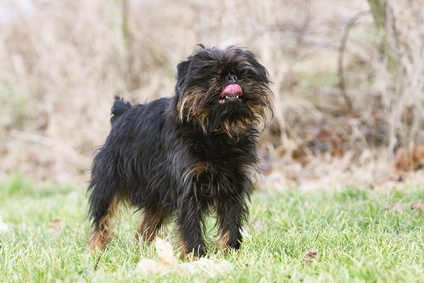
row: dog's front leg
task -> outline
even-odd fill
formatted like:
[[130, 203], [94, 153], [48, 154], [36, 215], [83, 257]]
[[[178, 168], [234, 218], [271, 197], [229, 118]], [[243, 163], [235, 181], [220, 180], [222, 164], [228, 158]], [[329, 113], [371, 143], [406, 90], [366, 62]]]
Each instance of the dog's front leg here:
[[217, 207], [217, 212], [218, 230], [220, 237], [221, 248], [226, 248], [239, 249], [241, 245], [242, 241], [242, 236], [241, 232], [242, 226], [244, 222], [248, 216], [248, 212], [246, 202], [241, 196], [240, 198], [233, 199], [229, 198], [220, 200], [220, 201]]
[[192, 195], [192, 197], [181, 199], [178, 204], [177, 223], [178, 223], [181, 240], [182, 251], [181, 252], [181, 257], [183, 257], [187, 254], [192, 252], [194, 256], [200, 256], [204, 255], [205, 251], [205, 247], [203, 235], [204, 229], [204, 213], [202, 205], [196, 197]]

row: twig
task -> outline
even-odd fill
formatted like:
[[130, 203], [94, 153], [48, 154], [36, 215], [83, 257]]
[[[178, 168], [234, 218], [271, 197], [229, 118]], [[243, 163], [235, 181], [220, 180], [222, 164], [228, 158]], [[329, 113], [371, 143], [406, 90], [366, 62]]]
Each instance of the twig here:
[[301, 26], [300, 27], [297, 31], [296, 38], [296, 47], [293, 51], [293, 57], [298, 59], [300, 52], [302, 46], [305, 38], [305, 35], [310, 25], [311, 19], [311, 1], [307, 0], [305, 4], [304, 10], [304, 14]]
[[103, 253], [100, 253], [96, 262], [94, 269], [94, 271], [96, 271], [98, 267], [102, 254]]
[[338, 72], [340, 79], [338, 85], [340, 89], [341, 93], [342, 96], [350, 113], [353, 113], [353, 107], [352, 102], [348, 95], [347, 96], [345, 79], [343, 65], [345, 49], [346, 49], [346, 44], [348, 39], [349, 33], [351, 29], [359, 18], [364, 15], [369, 13], [369, 11], [363, 11], [358, 13], [353, 17], [349, 20], [343, 32], [342, 38], [341, 40], [341, 44], [339, 48], [338, 67]]

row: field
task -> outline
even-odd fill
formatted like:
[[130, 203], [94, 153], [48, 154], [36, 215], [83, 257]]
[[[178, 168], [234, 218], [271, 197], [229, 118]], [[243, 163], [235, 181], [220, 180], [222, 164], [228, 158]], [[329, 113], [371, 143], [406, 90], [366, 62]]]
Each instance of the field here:
[[[214, 247], [212, 239], [206, 258], [219, 262], [225, 260], [234, 266], [228, 273], [212, 277], [199, 271], [193, 275], [171, 270], [147, 276], [140, 273], [135, 266], [143, 258], [157, 258], [155, 247], [136, 243], [133, 236], [139, 215], [126, 210], [110, 244], [99, 259], [98, 255], [87, 250], [87, 236], [89, 229], [86, 218], [86, 196], [82, 187], [45, 185], [33, 186], [29, 179], [18, 175], [0, 184], [0, 214], [3, 218], [0, 227], [0, 282], [118, 282], [222, 282], [420, 282], [424, 271], [423, 255], [424, 251], [423, 212], [424, 204], [418, 201], [424, 199], [424, 192], [417, 187], [403, 186], [389, 192], [364, 190], [357, 188], [342, 188], [328, 192], [311, 192], [291, 191], [279, 192], [257, 190], [252, 198], [250, 223], [246, 226], [246, 237], [240, 252], [224, 252]], [[171, 243], [176, 239], [169, 231], [172, 225], [161, 231], [161, 236]]]
[[[108, 1], [86, 0], [2, 0], [0, 4], [0, 188], [0, 282], [343, 282], [421, 282], [424, 271], [424, 75], [424, 8], [424, 0], [242, 0], [220, 1], [183, 0], [120, 0]], [[138, 266], [145, 259], [163, 263], [159, 247], [135, 243], [134, 233], [139, 221], [138, 213], [126, 211], [112, 241], [100, 256], [87, 250], [88, 232], [86, 188], [92, 159], [96, 148], [103, 143], [110, 129], [110, 109], [113, 96], [118, 95], [134, 103], [142, 103], [164, 96], [173, 96], [176, 66], [197, 48], [197, 44], [213, 47], [241, 46], [254, 52], [269, 72], [274, 99], [274, 116], [261, 136], [258, 152], [261, 172], [250, 207], [251, 215], [242, 249], [237, 253], [220, 251], [211, 236], [207, 258], [218, 264], [229, 263], [230, 271], [217, 275], [196, 269], [190, 260], [179, 260], [165, 271], [145, 273]], [[174, 230], [171, 224], [160, 235], [168, 244], [177, 242]], [[208, 223], [212, 236], [215, 232], [212, 217]], [[181, 272], [184, 263], [193, 269]]]

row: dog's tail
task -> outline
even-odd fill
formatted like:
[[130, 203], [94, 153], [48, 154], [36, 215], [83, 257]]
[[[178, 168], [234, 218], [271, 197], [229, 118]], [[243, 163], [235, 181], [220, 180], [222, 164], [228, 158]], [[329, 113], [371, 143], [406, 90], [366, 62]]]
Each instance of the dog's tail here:
[[124, 100], [118, 96], [114, 96], [114, 102], [111, 108], [111, 123], [113, 124], [116, 119], [127, 111], [132, 108], [132, 104], [129, 102]]

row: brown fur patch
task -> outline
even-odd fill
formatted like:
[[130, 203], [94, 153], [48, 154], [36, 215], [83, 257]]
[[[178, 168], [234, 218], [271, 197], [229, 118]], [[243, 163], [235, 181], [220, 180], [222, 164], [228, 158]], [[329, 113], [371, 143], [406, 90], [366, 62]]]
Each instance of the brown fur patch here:
[[183, 98], [178, 106], [179, 108], [179, 116], [181, 120], [189, 120], [194, 113], [195, 113], [194, 108], [194, 106], [196, 102], [196, 94], [192, 93], [193, 94], [186, 94], [184, 98]]
[[202, 127], [203, 132], [206, 133], [206, 129], [204, 128], [205, 122], [208, 118], [210, 114], [210, 109], [203, 107], [204, 103], [203, 99], [204, 100], [208, 95], [204, 90], [200, 89], [196, 89], [189, 93], [186, 93], [183, 99], [182, 99], [177, 107], [178, 107], [179, 118], [183, 121], [196, 120]]
[[222, 131], [227, 134], [229, 138], [234, 139], [239, 139], [239, 137], [243, 136], [250, 130], [252, 122], [250, 119], [246, 119], [242, 120], [241, 119], [234, 122], [224, 121], [222, 124]]
[[255, 175], [258, 171], [259, 170], [255, 167], [245, 163], [241, 163], [238, 169], [240, 170], [238, 171], [244, 174], [248, 174], [250, 176], [255, 176]]
[[229, 237], [230, 236], [229, 231], [225, 231], [227, 232], [222, 233], [220, 239], [220, 246], [222, 249], [226, 249], [227, 248], [227, 244]]
[[177, 242], [176, 246], [177, 245], [180, 250], [179, 258], [182, 259], [184, 259], [185, 258], [187, 254], [186, 250], [186, 246], [185, 246], [183, 241], [181, 239]]
[[179, 108], [179, 115], [181, 120], [185, 120], [196, 119], [200, 122], [204, 121], [208, 115], [209, 112], [203, 107], [204, 101], [201, 100], [208, 95], [204, 91], [199, 89], [185, 95], [178, 106]]
[[184, 174], [184, 179], [183, 177], [184, 182], [190, 181], [190, 179], [199, 179], [199, 176], [203, 173], [207, 172], [209, 170], [210, 166], [208, 163], [200, 162], [196, 164], [189, 170]]
[[109, 242], [111, 234], [114, 228], [113, 221], [115, 217], [119, 216], [119, 210], [120, 212], [119, 205], [120, 201], [118, 196], [116, 196], [110, 206], [107, 215], [102, 220], [99, 225], [91, 234], [89, 240], [89, 248], [94, 251], [99, 251], [103, 250], [104, 246]]
[[177, 245], [180, 250], [179, 258], [181, 259], [185, 259], [189, 261], [191, 261], [195, 259], [197, 257], [191, 251], [187, 251], [185, 244], [180, 240], [177, 244]]
[[162, 213], [159, 211], [149, 212], [151, 211], [145, 211], [143, 217], [143, 219], [137, 231], [136, 238], [138, 239], [141, 237], [146, 243], [151, 244], [155, 239], [158, 231], [162, 225], [167, 220], [168, 216], [167, 214]]

